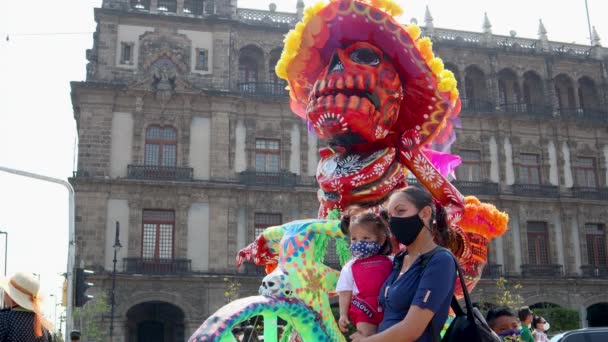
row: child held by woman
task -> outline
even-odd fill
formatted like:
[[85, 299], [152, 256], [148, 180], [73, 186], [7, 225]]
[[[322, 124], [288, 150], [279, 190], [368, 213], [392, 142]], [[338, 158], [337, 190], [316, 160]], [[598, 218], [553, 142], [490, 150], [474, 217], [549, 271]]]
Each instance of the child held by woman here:
[[343, 332], [347, 332], [347, 327], [352, 321], [358, 332], [365, 336], [370, 336], [374, 334], [383, 318], [383, 313], [378, 301], [380, 289], [392, 270], [392, 261], [388, 256], [391, 252], [391, 245], [389, 237], [388, 216], [384, 213], [378, 214], [369, 212], [353, 216], [346, 215], [342, 219], [341, 229], [350, 238], [350, 250], [353, 258], [345, 264], [341, 271], [336, 290], [339, 295], [339, 301], [340, 315], [338, 323]]

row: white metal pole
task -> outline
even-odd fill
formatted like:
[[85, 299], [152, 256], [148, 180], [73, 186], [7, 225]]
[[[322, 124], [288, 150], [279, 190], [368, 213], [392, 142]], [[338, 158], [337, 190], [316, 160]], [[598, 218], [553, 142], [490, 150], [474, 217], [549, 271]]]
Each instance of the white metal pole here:
[[68, 220], [69, 224], [68, 237], [68, 249], [67, 282], [67, 304], [65, 340], [67, 341], [69, 332], [73, 325], [72, 315], [73, 303], [72, 293], [73, 281], [73, 276], [72, 272], [74, 266], [76, 249], [75, 240], [75, 211], [74, 190], [71, 184], [65, 180], [46, 176], [21, 170], [0, 166], [0, 170], [9, 173], [29, 178], [39, 179], [40, 180], [62, 185], [68, 190], [69, 200], [69, 205]]

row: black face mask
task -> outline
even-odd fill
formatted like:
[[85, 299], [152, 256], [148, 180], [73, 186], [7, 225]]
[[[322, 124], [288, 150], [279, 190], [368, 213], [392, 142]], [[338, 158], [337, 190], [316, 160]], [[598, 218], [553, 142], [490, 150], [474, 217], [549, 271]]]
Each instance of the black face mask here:
[[389, 226], [392, 233], [397, 239], [401, 243], [407, 246], [411, 245], [416, 239], [424, 226], [424, 222], [420, 218], [418, 214], [407, 217], [389, 217]]

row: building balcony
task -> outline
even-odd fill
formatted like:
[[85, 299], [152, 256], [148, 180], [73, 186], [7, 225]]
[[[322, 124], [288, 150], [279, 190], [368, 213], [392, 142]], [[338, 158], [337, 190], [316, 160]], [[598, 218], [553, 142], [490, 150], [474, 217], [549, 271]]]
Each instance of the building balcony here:
[[287, 99], [289, 96], [289, 92], [285, 88], [287, 84], [282, 81], [277, 83], [269, 82], [245, 82], [237, 84], [238, 90], [243, 96], [254, 97], [274, 98]]
[[580, 187], [573, 187], [572, 190], [573, 196], [576, 198], [588, 200], [592, 200], [607, 201], [608, 199], [608, 188], [602, 188]]
[[558, 278], [563, 276], [563, 266], [555, 264], [525, 264], [521, 266], [521, 273], [522, 277], [527, 278]]
[[513, 184], [513, 191], [514, 195], [524, 197], [531, 197], [554, 198], [559, 198], [559, 189], [557, 186], [538, 184]]
[[559, 108], [558, 110], [562, 118], [580, 121], [587, 121], [595, 123], [604, 123], [608, 122], [608, 113], [604, 110], [593, 108]]
[[288, 172], [268, 172], [248, 171], [244, 171], [239, 174], [240, 183], [250, 186], [259, 186], [282, 187], [294, 187], [297, 182], [297, 177], [295, 174]]
[[314, 187], [318, 187], [318, 183], [316, 177], [314, 176], [297, 176], [296, 183], [297, 186]]
[[499, 186], [497, 183], [487, 182], [461, 181], [455, 181], [451, 183], [463, 194], [466, 195], [482, 195], [493, 196], [498, 195], [499, 191]]
[[495, 106], [489, 101], [473, 99], [461, 98], [462, 108], [462, 112], [476, 113], [480, 113], [495, 112]]
[[146, 274], [165, 274], [163, 275], [191, 273], [191, 259], [169, 259], [147, 258], [124, 258], [123, 260], [125, 273]]
[[495, 279], [499, 278], [503, 276], [502, 265], [498, 264], [486, 264], [483, 270], [482, 277], [482, 278], [487, 279]]
[[597, 278], [608, 279], [608, 265], [583, 265], [582, 267], [581, 265], [582, 276], [585, 278]]
[[535, 104], [519, 103], [508, 103], [499, 105], [499, 111], [507, 113], [524, 114], [528, 114], [533, 116], [544, 117], [553, 117], [552, 108], [549, 106]]
[[127, 177], [130, 179], [145, 180], [174, 181], [193, 181], [193, 168], [187, 167], [157, 166], [159, 165], [128, 165], [128, 173]]

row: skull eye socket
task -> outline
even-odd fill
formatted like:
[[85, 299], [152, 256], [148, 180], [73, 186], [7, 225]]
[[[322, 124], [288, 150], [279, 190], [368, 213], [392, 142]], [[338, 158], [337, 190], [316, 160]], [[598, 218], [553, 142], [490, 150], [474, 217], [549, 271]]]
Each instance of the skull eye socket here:
[[368, 48], [360, 48], [350, 52], [350, 56], [353, 61], [359, 64], [376, 66], [380, 64], [380, 58], [372, 49]]

